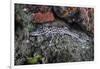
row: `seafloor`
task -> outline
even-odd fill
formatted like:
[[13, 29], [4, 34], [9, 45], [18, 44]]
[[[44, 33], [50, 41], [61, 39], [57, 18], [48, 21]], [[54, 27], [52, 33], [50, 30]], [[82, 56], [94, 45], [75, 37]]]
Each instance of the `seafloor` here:
[[20, 65], [39, 64], [55, 63], [72, 62], [89, 61], [93, 61], [94, 59], [94, 10], [93, 8], [75, 7], [54, 6], [38, 5], [19, 4], [15, 4], [15, 35], [14, 58], [15, 65]]

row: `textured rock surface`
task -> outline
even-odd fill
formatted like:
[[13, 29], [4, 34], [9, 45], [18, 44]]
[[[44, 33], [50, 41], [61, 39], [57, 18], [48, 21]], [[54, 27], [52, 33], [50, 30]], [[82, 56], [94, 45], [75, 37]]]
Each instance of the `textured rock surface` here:
[[94, 18], [94, 12], [93, 8], [89, 8], [79, 7], [55, 7], [53, 8], [56, 15], [60, 18], [64, 20], [68, 23], [73, 24], [79, 24], [77, 25], [81, 26], [82, 29], [93, 34], [94, 32], [94, 20], [93, 22]]
[[84, 19], [83, 20], [82, 24], [79, 24], [88, 31], [92, 33], [94, 33], [94, 18], [93, 14], [94, 16], [94, 12], [93, 8], [80, 8], [80, 18]]
[[[89, 29], [90, 33], [92, 28], [93, 28], [93, 11], [92, 9], [76, 8], [61, 7], [45, 6], [27, 5], [20, 4], [16, 4], [15, 7], [15, 55], [14, 53], [15, 61], [15, 65], [22, 65], [35, 64], [54, 63], [69, 62], [88, 61], [93, 61], [94, 59], [94, 38], [86, 34], [87, 31], [80, 30], [82, 29], [89, 30], [86, 28], [90, 27]], [[33, 12], [35, 15], [39, 14], [38, 16], [34, 16], [38, 18], [37, 19], [33, 20], [33, 16], [32, 18]], [[47, 16], [48, 10], [50, 14], [48, 14], [50, 17], [51, 18], [46, 19]], [[44, 19], [38, 19], [39, 16]], [[87, 11], [88, 9], [88, 15], [87, 13], [83, 11]], [[90, 19], [85, 19], [87, 17]], [[89, 26], [86, 25], [89, 23]], [[45, 16], [44, 16], [43, 14], [45, 14]], [[67, 9], [66, 11], [64, 10]], [[54, 21], [52, 20], [55, 19]], [[41, 16], [43, 15], [43, 17]], [[85, 21], [85, 25], [84, 23]], [[69, 13], [66, 13], [67, 12]], [[85, 14], [87, 15], [84, 15]], [[38, 22], [35, 22], [36, 21]], [[38, 23], [39, 22], [41, 23]], [[76, 25], [73, 25], [74, 24]]]
[[79, 20], [78, 21], [78, 16], [77, 15], [79, 11], [78, 12], [78, 8], [74, 7], [65, 7], [61, 6], [63, 7], [58, 6], [54, 6], [56, 7], [53, 7], [53, 9], [56, 15], [60, 18], [71, 24], [72, 23], [78, 22]]

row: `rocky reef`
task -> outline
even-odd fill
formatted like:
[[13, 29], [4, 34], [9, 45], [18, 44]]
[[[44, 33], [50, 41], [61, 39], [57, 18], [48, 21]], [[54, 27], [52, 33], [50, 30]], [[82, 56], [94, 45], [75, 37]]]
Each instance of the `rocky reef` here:
[[15, 65], [23, 65], [38, 64], [57, 63], [68, 62], [72, 62], [89, 61], [93, 61], [94, 59], [94, 33], [93, 29], [94, 29], [93, 23], [94, 17], [94, 13], [93, 8], [75, 7], [54, 6], [40, 5], [22, 4], [15, 4], [15, 47], [15, 52], [14, 56], [15, 60]]

